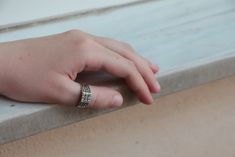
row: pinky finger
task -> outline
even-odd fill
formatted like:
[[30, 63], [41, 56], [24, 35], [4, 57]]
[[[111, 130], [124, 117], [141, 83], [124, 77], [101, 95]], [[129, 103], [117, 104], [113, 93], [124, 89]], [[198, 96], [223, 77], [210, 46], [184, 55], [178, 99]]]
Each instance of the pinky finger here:
[[144, 60], [145, 60], [151, 69], [154, 74], [155, 72], [155, 74], [159, 72], [160, 69], [158, 65], [153, 63], [147, 59], [141, 56], [143, 59]]

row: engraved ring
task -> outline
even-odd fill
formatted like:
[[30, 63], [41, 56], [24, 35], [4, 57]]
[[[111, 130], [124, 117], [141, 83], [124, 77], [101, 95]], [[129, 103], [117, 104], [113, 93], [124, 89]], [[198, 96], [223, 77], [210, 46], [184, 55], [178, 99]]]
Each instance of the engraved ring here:
[[90, 88], [89, 85], [85, 84], [81, 84], [81, 96], [76, 106], [76, 107], [81, 108], [87, 108], [89, 105], [92, 99], [92, 93]]

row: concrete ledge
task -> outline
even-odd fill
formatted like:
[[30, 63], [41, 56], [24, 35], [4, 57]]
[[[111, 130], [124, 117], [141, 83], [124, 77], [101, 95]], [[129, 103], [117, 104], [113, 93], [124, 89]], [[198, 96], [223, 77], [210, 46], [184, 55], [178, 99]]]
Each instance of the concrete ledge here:
[[[214, 0], [190, 2], [186, 0], [181, 0], [169, 1], [155, 1], [148, 3], [117, 10], [110, 12], [84, 18], [72, 19], [64, 20], [59, 22], [33, 26], [29, 28], [12, 30], [8, 32], [0, 32], [0, 40], [1, 42], [53, 34], [75, 28], [80, 28], [86, 31], [99, 35], [107, 36], [126, 41], [132, 44], [140, 54], [159, 64], [162, 70], [158, 77], [162, 87], [162, 91], [160, 95], [154, 95], [155, 98], [212, 81], [230, 76], [235, 74], [235, 28], [235, 7], [225, 0]], [[47, 130], [83, 120], [109, 112], [114, 111], [119, 109], [95, 110], [78, 110], [74, 108], [56, 105], [19, 103], [4, 98], [0, 98], [0, 144], [5, 143], [25, 137]], [[95, 77], [91, 83], [100, 85], [109, 86], [119, 89], [125, 98], [123, 108], [137, 104], [137, 100], [121, 81], [103, 74], [91, 74]], [[90, 77], [85, 74], [80, 76], [79, 81], [89, 81]], [[144, 18], [147, 14], [149, 18]], [[143, 17], [141, 18], [132, 18], [134, 17]]]
[[[34, 104], [27, 104], [15, 102], [5, 99], [1, 99], [0, 104], [1, 117], [0, 126], [0, 142], [1, 144], [25, 137], [50, 129], [63, 126], [69, 124], [83, 120], [123, 108], [133, 105], [137, 104], [138, 102], [128, 89], [123, 85], [119, 82], [114, 80], [113, 85], [117, 86], [125, 98], [123, 107], [115, 109], [99, 110], [95, 110], [89, 109], [81, 110], [71, 107], [67, 107], [56, 105]], [[198, 65], [188, 68], [184, 68], [165, 73], [165, 74], [162, 73], [159, 77], [160, 82], [163, 88], [163, 92], [159, 95], [155, 95], [155, 98], [178, 91], [195, 86], [209, 82], [215, 80], [224, 78], [235, 74], [235, 55], [224, 58], [208, 62], [204, 64]], [[13, 113], [19, 113], [17, 115]]]

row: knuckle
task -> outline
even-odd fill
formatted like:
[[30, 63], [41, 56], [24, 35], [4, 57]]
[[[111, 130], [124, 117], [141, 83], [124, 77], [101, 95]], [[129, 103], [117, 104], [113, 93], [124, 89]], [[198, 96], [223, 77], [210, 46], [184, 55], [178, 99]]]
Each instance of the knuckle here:
[[131, 68], [136, 68], [136, 66], [134, 62], [129, 60], [128, 59], [128, 63]]
[[72, 29], [74, 30], [70, 30], [64, 33], [65, 35], [68, 39], [71, 44], [76, 48], [88, 48], [94, 43], [93, 39], [79, 30], [77, 29]]
[[129, 59], [127, 62], [128, 66], [126, 70], [126, 73], [124, 77], [127, 78], [129, 78], [133, 76], [136, 76], [137, 72], [137, 70], [134, 62], [133, 61], [129, 61]]
[[123, 43], [122, 46], [123, 44], [123, 49], [124, 55], [128, 58], [136, 58], [136, 54], [135, 51], [131, 45], [127, 43]]
[[77, 48], [82, 39], [82, 37], [79, 31], [80, 30], [70, 30], [64, 33], [65, 40], [66, 39], [69, 43], [70, 44], [72, 45], [72, 48]]
[[71, 29], [73, 30], [66, 31], [64, 34], [69, 37], [73, 37], [76, 36], [81, 33], [81, 31], [77, 29]]
[[82, 57], [85, 61], [86, 60], [92, 57], [91, 53], [93, 52], [92, 49], [94, 48], [94, 44], [92, 40], [88, 38], [84, 37], [86, 38], [78, 39], [74, 39], [73, 41], [72, 50], [71, 52], [75, 55], [77, 59], [81, 60]]
[[134, 49], [129, 43], [123, 42], [122, 41], [123, 46], [129, 50], [134, 51]]
[[87, 48], [86, 49], [91, 47], [94, 43], [93, 39], [92, 39], [88, 37], [83, 37], [79, 42], [78, 44], [83, 48]]

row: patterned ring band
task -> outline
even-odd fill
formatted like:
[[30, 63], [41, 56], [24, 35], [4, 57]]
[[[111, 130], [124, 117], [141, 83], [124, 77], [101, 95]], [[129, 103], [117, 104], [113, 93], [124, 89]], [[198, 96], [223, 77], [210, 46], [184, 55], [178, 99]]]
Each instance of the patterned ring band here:
[[89, 86], [90, 85], [85, 84], [81, 84], [81, 97], [76, 106], [76, 107], [81, 108], [87, 108], [89, 105], [92, 99], [92, 95], [91, 90]]

